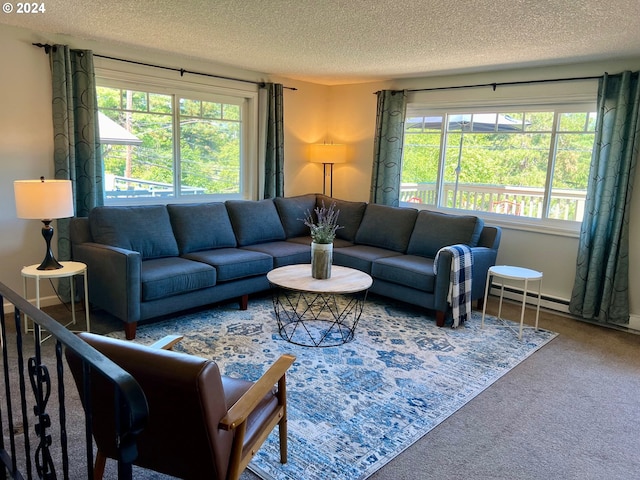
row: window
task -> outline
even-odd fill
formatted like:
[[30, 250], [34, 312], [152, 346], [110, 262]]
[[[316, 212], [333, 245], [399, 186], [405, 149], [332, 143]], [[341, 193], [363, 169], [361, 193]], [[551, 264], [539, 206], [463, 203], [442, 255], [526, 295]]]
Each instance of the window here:
[[452, 112], [431, 112], [409, 107], [405, 125], [401, 201], [434, 206], [542, 219], [553, 219], [578, 222], [582, 220], [595, 129], [596, 115], [591, 104], [535, 111], [491, 110]]
[[124, 203], [128, 204], [164, 201], [195, 201], [192, 196], [198, 196], [198, 201], [204, 201], [206, 196], [221, 198], [246, 198], [247, 143], [251, 101], [245, 96], [217, 95], [200, 91], [175, 91], [171, 89], [149, 87], [143, 88], [121, 82], [104, 82], [97, 87], [97, 93], [105, 172], [105, 204]]

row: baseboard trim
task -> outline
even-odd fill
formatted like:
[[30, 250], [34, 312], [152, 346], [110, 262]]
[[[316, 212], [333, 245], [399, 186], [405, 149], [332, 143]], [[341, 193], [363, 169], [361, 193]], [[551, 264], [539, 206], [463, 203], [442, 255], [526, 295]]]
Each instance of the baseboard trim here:
[[636, 330], [640, 332], [640, 315], [635, 315], [631, 314], [630, 317], [628, 328], [631, 329]]
[[[55, 305], [59, 305], [61, 302], [59, 298], [55, 295], [49, 296], [40, 298], [40, 304], [41, 308]], [[3, 305], [3, 310], [6, 315], [13, 314], [14, 310], [14, 304], [6, 302]], [[31, 304], [35, 305], [37, 299], [33, 298], [32, 299], [28, 299]]]

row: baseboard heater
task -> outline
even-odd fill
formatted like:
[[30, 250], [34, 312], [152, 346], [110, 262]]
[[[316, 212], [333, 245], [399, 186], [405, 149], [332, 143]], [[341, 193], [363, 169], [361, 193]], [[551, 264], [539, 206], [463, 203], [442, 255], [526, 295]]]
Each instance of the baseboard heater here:
[[[569, 313], [569, 299], [565, 299], [543, 294], [541, 296], [540, 306], [552, 310], [564, 313]], [[524, 289], [505, 285], [504, 290], [504, 298], [509, 300], [522, 301], [523, 290]], [[538, 298], [537, 289], [537, 285], [533, 284], [534, 288], [533, 291], [528, 288], [526, 302], [529, 305], [536, 306]], [[491, 285], [490, 294], [499, 297], [501, 288], [499, 283], [492, 283]]]

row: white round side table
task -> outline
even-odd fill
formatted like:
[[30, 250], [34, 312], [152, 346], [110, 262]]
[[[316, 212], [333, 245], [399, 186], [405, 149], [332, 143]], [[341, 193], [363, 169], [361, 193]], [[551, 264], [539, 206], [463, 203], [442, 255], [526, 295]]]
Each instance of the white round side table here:
[[537, 332], [541, 297], [541, 289], [543, 273], [535, 270], [519, 267], [502, 265], [504, 266], [494, 266], [490, 267], [487, 273], [481, 328], [483, 328], [484, 324], [487, 300], [491, 282], [490, 281], [492, 276], [500, 279], [501, 283], [500, 297], [498, 314], [498, 318], [501, 319], [501, 314], [504, 290], [505, 280], [524, 281], [524, 289], [522, 299], [522, 304], [518, 339], [522, 338], [526, 301], [529, 281], [538, 281], [538, 294], [535, 325], [535, 329]]
[[[36, 295], [36, 307], [40, 309], [40, 279], [66, 278], [70, 278], [70, 293], [71, 301], [72, 321], [65, 326], [76, 324], [75, 297], [74, 279], [76, 275], [83, 275], [84, 285], [84, 292], [86, 331], [90, 331], [89, 305], [88, 294], [87, 267], [85, 263], [70, 261], [61, 261], [60, 264], [64, 267], [53, 270], [38, 270], [39, 263], [25, 267], [20, 271], [23, 278], [23, 293], [25, 298], [27, 298], [27, 278], [31, 278], [35, 279]], [[28, 322], [28, 318], [25, 314], [24, 322], [25, 333], [35, 329], [29, 327]], [[49, 337], [38, 339], [42, 342]]]

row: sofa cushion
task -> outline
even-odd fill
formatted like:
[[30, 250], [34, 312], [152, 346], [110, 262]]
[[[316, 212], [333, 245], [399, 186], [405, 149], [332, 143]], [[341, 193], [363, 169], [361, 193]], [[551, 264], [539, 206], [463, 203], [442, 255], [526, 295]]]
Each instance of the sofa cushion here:
[[471, 247], [476, 247], [484, 224], [482, 220], [477, 217], [468, 215], [453, 215], [426, 210], [421, 210], [418, 215], [408, 248], [407, 253], [433, 258], [440, 249], [446, 246], [456, 244], [465, 244]]
[[338, 223], [340, 227], [336, 232], [336, 238], [346, 240], [353, 243], [367, 206], [367, 202], [359, 202], [339, 200], [323, 195], [317, 195], [316, 207], [322, 207], [323, 202], [327, 208], [333, 203], [335, 203], [335, 210], [339, 210]]
[[296, 237], [309, 235], [309, 227], [305, 225], [304, 220], [308, 211], [313, 215], [313, 212], [316, 207], [316, 194], [309, 194], [294, 197], [277, 197], [272, 200], [276, 207], [285, 232], [286, 238]]
[[264, 253], [273, 257], [273, 267], [275, 268], [287, 265], [302, 263], [310, 264], [311, 260], [311, 248], [309, 244], [306, 245], [295, 242], [285, 241], [277, 241], [251, 245], [242, 248], [244, 249]]
[[167, 208], [163, 205], [155, 205], [153, 206], [106, 206], [93, 208], [89, 214], [89, 221], [91, 234], [95, 242], [118, 247], [139, 252], [143, 260], [162, 257], [175, 256], [179, 254], [177, 242], [174, 236]]
[[355, 243], [378, 247], [404, 253], [407, 249], [418, 212], [416, 209], [400, 207], [395, 207], [373, 204], [369, 204], [366, 208], [363, 218], [355, 238]]
[[208, 264], [216, 268], [217, 274], [217, 281], [222, 282], [260, 275], [266, 275], [273, 267], [273, 258], [269, 255], [259, 252], [236, 248], [222, 248], [218, 249], [189, 253], [185, 258]]
[[236, 239], [227, 211], [225, 204], [220, 202], [216, 203], [188, 204], [172, 204], [167, 206], [175, 237], [181, 254], [210, 249], [236, 246]]
[[170, 257], [146, 260], [141, 263], [141, 291], [142, 301], [149, 301], [214, 286], [216, 282], [216, 271], [212, 266], [178, 257]]
[[333, 255], [333, 263], [337, 265], [344, 266], [357, 269], [366, 273], [371, 274], [372, 265], [374, 261], [382, 258], [402, 255], [391, 250], [376, 247], [361, 245], [341, 248], [334, 248]]
[[282, 240], [286, 239], [285, 232], [273, 200], [268, 199], [258, 201], [236, 200], [229, 200], [225, 202], [227, 209], [235, 234], [238, 245], [243, 246], [271, 241]]
[[434, 289], [435, 281], [435, 276], [433, 268], [433, 259], [415, 255], [401, 255], [397, 256], [389, 257], [379, 259], [373, 262], [372, 266], [371, 275], [375, 278], [402, 285], [419, 290], [431, 293]]

